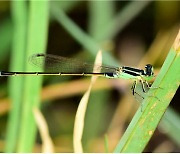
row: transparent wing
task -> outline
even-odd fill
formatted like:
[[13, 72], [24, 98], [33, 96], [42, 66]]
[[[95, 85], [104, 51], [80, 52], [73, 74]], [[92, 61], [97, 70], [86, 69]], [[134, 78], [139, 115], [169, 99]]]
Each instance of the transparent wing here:
[[[67, 58], [59, 56], [47, 54], [43, 54], [44, 53], [40, 54], [36, 54], [32, 55], [29, 59], [30, 63], [32, 63], [32, 64], [45, 69], [45, 71], [57, 72], [72, 73], [92, 73], [93, 71], [94, 65], [93, 64], [89, 64], [85, 62], [82, 62], [78, 60], [70, 58]], [[100, 67], [101, 71], [101, 73], [115, 73], [118, 69], [118, 67], [105, 66], [97, 65], [95, 66], [96, 68]], [[95, 72], [93, 73], [97, 73], [99, 72]]]

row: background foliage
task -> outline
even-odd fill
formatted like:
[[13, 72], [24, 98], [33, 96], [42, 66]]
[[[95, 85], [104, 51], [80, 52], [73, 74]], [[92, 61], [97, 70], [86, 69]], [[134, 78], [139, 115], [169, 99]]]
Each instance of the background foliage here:
[[[103, 51], [103, 63], [116, 66], [121, 65], [125, 65], [143, 68], [145, 64], [150, 63], [154, 66], [156, 75], [157, 75], [171, 47], [178, 32], [180, 15], [180, 5], [179, 1], [167, 2], [156, 1], [152, 2], [126, 1], [40, 1], [0, 1], [0, 62], [1, 70], [18, 71], [37, 71], [28, 62], [28, 58], [31, 54], [44, 52], [52, 54], [76, 58], [93, 62], [100, 47]], [[55, 152], [73, 152], [73, 133], [74, 121], [77, 108], [83, 93], [87, 90], [90, 82], [90, 78], [74, 77], [49, 77], [8, 77], [1, 77], [0, 96], [0, 152], [41, 152], [42, 138], [37, 130], [35, 121], [32, 111], [33, 107], [40, 107], [46, 122], [49, 128], [49, 133], [54, 145]], [[82, 143], [85, 152], [105, 152], [114, 150], [125, 131], [140, 104], [133, 97], [130, 90], [131, 81], [117, 80], [111, 80], [102, 78], [98, 78], [92, 89], [87, 109]], [[169, 107], [157, 128], [153, 136], [144, 150], [144, 152], [180, 152], [180, 141], [178, 137], [180, 129], [179, 89], [173, 98]]]

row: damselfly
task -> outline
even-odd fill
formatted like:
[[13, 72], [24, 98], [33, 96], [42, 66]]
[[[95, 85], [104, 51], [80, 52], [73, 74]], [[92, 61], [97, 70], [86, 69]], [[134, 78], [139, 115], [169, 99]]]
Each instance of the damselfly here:
[[132, 91], [133, 95], [138, 94], [135, 90], [136, 88], [137, 82], [140, 81], [142, 89], [144, 93], [146, 92], [146, 88], [144, 87], [150, 87], [148, 83], [148, 81], [149, 81], [154, 77], [153, 68], [151, 64], [146, 65], [144, 70], [142, 69], [135, 68], [126, 66], [117, 67], [96, 65], [97, 66], [94, 67], [99, 68], [100, 72], [93, 72], [94, 65], [83, 62], [81, 62], [78, 60], [63, 57], [54, 55], [47, 54], [43, 54], [39, 53], [41, 54], [35, 54], [30, 57], [30, 62], [37, 66], [43, 67], [45, 68], [45, 72], [10, 72], [2, 71], [0, 72], [0, 76], [10, 76], [31, 75], [49, 75], [64, 76], [68, 75], [81, 76], [91, 76], [93, 75], [100, 76], [108, 78], [116, 78], [131, 79], [135, 80], [132, 86]]

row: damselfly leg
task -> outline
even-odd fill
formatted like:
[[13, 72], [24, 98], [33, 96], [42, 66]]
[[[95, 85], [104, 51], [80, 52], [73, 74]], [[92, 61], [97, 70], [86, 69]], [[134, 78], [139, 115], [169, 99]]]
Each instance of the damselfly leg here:
[[[143, 104], [141, 102], [145, 99], [146, 96], [156, 98], [159, 102], [160, 100], [160, 99], [154, 95], [148, 95], [147, 92], [151, 89], [156, 89], [159, 87], [151, 87], [151, 84], [149, 83], [145, 80], [146, 81], [140, 80], [139, 81], [139, 82], [138, 81], [138, 80], [135, 80], [131, 88], [133, 96], [134, 96], [137, 101], [141, 103], [141, 112], [143, 111]], [[139, 86], [140, 91], [137, 92], [137, 89], [136, 91], [138, 83], [139, 83], [141, 84]], [[137, 98], [139, 97], [141, 100], [141, 101]]]
[[[135, 96], [135, 94], [142, 98], [143, 100], [144, 98], [144, 97], [136, 91], [137, 85], [137, 80], [135, 80], [131, 88], [133, 96], [134, 95]], [[146, 91], [145, 86], [148, 87], [147, 85], [143, 85], [146, 83], [144, 82], [141, 80], [140, 79], [141, 88], [143, 92], [143, 93], [147, 93], [147, 89]], [[137, 97], [135, 97], [135, 98], [136, 98]], [[139, 101], [138, 100], [138, 102], [139, 102]]]

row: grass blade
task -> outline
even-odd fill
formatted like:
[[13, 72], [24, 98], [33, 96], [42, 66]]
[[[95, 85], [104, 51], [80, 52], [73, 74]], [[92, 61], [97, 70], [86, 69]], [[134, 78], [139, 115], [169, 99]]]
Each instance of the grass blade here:
[[[83, 96], [79, 104], [76, 115], [75, 120], [74, 128], [73, 139], [74, 152], [83, 152], [82, 143], [81, 143], [83, 132], [84, 127], [84, 123], [85, 115], [86, 111], [89, 98], [92, 87], [95, 82], [97, 78], [97, 76], [92, 76], [90, 85], [88, 89]], [[102, 62], [102, 55], [101, 51], [99, 51], [96, 58], [95, 64], [101, 64]], [[99, 68], [93, 68], [96, 70]]]
[[[69, 33], [70, 34], [85, 48], [94, 56], [95, 56], [98, 50], [101, 49], [102, 49], [101, 46], [87, 34], [83, 31], [70, 19], [68, 17], [63, 11], [56, 6], [54, 5], [52, 5], [52, 13], [55, 18]], [[111, 62], [112, 65], [118, 65], [117, 59], [116, 61], [109, 53], [103, 50], [103, 62], [107, 64], [109, 64]]]
[[106, 133], [105, 136], [104, 140], [105, 148], [105, 152], [108, 153], [109, 153], [109, 148], [108, 137]]
[[113, 1], [89, 1], [89, 16], [88, 27], [90, 36], [91, 36], [100, 43], [103, 43], [103, 41], [109, 39], [109, 37], [101, 37], [104, 36], [104, 27], [105, 27], [110, 24], [108, 23], [113, 20], [110, 19], [113, 19], [115, 11], [115, 2]]
[[54, 151], [54, 146], [51, 138], [49, 134], [48, 127], [45, 119], [42, 114], [38, 108], [34, 108], [34, 110], [33, 111], [36, 122], [37, 125], [41, 136], [42, 142], [42, 152], [45, 153], [53, 153]]
[[[18, 140], [18, 145], [17, 152], [31, 152], [34, 145], [35, 140], [36, 136], [36, 125], [35, 120], [33, 114], [33, 108], [38, 108], [40, 103], [40, 93], [41, 87], [42, 77], [33, 77], [29, 76], [25, 78], [24, 84], [24, 88], [25, 88], [22, 95], [23, 101], [22, 112], [21, 117], [22, 115], [20, 130], [20, 132]], [[30, 6], [29, 10], [30, 10], [29, 14], [28, 31], [26, 60], [28, 59], [29, 55], [31, 55], [35, 53], [44, 51], [45, 53], [47, 40], [48, 24], [48, 1], [30, 1]], [[27, 61], [25, 67], [26, 67], [25, 71], [35, 71], [34, 66], [29, 66]]]
[[159, 128], [168, 135], [168, 137], [172, 139], [176, 144], [180, 146], [180, 140], [179, 135], [176, 134], [179, 134], [180, 130], [180, 115], [173, 110], [172, 108], [168, 108], [168, 109], [163, 117], [163, 119], [161, 120]]
[[[1, 41], [0, 48], [0, 63], [2, 63], [3, 59], [7, 56], [8, 52], [7, 51], [9, 50], [12, 40], [12, 32], [13, 28], [12, 26], [12, 22], [9, 18], [7, 19], [1, 23], [0, 30], [0, 43]], [[26, 14], [21, 15], [23, 16]]]
[[[27, 6], [25, 1], [13, 1], [11, 7], [13, 23], [13, 34], [12, 49], [11, 58], [10, 69], [11, 71], [18, 70], [24, 71], [25, 69], [24, 65], [25, 61], [24, 59], [25, 55], [26, 41], [27, 33], [26, 35], [27, 29]], [[11, 110], [9, 114], [8, 120], [7, 133], [6, 139], [5, 152], [14, 152], [16, 148], [17, 144], [18, 134], [19, 136], [19, 130], [21, 115], [20, 115], [22, 103], [22, 95], [23, 87], [24, 77], [20, 77], [18, 78], [9, 78], [9, 88], [8, 86], [9, 90], [10, 99], [12, 100], [11, 105]], [[17, 89], [18, 86], [18, 91]]]
[[107, 38], [111, 39], [115, 37], [115, 35], [121, 31], [134, 19], [142, 12], [151, 1], [129, 1], [129, 2], [126, 7], [122, 9], [108, 24], [103, 27], [102, 28], [102, 37], [107, 39]]

